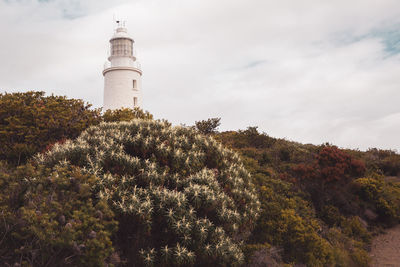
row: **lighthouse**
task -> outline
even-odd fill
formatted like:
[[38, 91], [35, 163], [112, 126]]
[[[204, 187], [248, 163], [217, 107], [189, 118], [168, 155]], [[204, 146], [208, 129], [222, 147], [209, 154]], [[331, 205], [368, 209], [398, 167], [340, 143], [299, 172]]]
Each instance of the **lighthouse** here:
[[104, 77], [104, 101], [103, 110], [125, 108], [133, 108], [142, 106], [142, 84], [141, 80], [142, 72], [139, 64], [136, 58], [134, 47], [133, 48], [134, 41], [128, 34], [124, 23], [117, 22], [117, 27], [110, 41], [110, 54], [102, 72]]

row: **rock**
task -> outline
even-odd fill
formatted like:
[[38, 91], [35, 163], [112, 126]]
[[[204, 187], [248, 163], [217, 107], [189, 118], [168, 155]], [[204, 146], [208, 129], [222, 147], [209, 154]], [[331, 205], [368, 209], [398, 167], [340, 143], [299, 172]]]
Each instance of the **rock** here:
[[379, 216], [376, 213], [369, 209], [366, 209], [364, 213], [364, 214], [367, 218], [369, 220], [374, 220]]
[[368, 223], [366, 221], [359, 217], [357, 217], [362, 226], [366, 229], [368, 228]]

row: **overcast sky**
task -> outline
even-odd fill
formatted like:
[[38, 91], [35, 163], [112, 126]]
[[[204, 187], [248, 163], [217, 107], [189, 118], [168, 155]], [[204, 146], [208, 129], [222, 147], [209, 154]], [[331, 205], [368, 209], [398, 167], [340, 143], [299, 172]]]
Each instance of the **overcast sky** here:
[[138, 57], [143, 69], [144, 108], [154, 114], [156, 118], [164, 118], [174, 123], [192, 125], [195, 121], [212, 117], [222, 117], [220, 130], [235, 130], [254, 125], [271, 136], [307, 143], [320, 144], [327, 141], [341, 147], [365, 149], [372, 147], [400, 150], [400, 0], [224, 0], [139, 0], [135, 1], [77, 0], [0, 0], [0, 90], [10, 92], [38, 90], [84, 100], [100, 108], [103, 102], [103, 77], [101, 72], [108, 53], [109, 40], [113, 33], [113, 15], [126, 20], [129, 34], [134, 38]]

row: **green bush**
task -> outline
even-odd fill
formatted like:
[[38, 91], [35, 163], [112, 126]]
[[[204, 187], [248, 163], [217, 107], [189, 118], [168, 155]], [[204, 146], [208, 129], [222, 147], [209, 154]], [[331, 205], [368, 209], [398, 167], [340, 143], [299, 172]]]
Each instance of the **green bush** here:
[[366, 161], [368, 167], [376, 171], [380, 171], [387, 176], [400, 176], [400, 155], [396, 151], [390, 150], [385, 150], [374, 148], [370, 148], [363, 156]]
[[382, 177], [377, 177], [375, 178], [359, 178], [353, 182], [353, 187], [356, 193], [360, 198], [362, 200], [367, 203], [366, 207], [369, 207], [379, 215], [378, 220], [388, 225], [393, 225], [400, 222], [400, 183], [385, 182]]
[[252, 242], [260, 244], [268, 243], [283, 248], [283, 257], [286, 262], [303, 263], [309, 266], [326, 266], [333, 263], [333, 253], [332, 248], [328, 242], [319, 236], [318, 232], [321, 227], [315, 218], [315, 214], [309, 202], [305, 201], [300, 195], [294, 192], [292, 185], [281, 180], [264, 177], [263, 181], [264, 185], [260, 189], [260, 200], [262, 204], [262, 211], [256, 227], [252, 236]]
[[355, 240], [343, 233], [339, 227], [333, 227], [328, 229], [324, 236], [334, 248], [333, 252], [334, 260], [334, 266], [341, 267], [353, 266], [356, 267], [368, 267], [370, 262], [370, 258], [366, 249], [365, 243], [361, 242]]
[[35, 154], [44, 150], [54, 143], [65, 139], [77, 137], [81, 132], [89, 126], [100, 122], [100, 109], [90, 110], [90, 104], [85, 104], [82, 100], [70, 99], [53, 95], [45, 97], [43, 92], [28, 92], [24, 93], [10, 93], [0, 94], [0, 160], [5, 160], [12, 164], [17, 165], [25, 163], [27, 159]]
[[191, 129], [180, 127], [172, 127], [166, 122], [146, 120], [132, 120], [131, 122], [103, 123], [84, 132], [74, 141], [68, 141], [63, 144], [56, 144], [51, 151], [37, 157], [37, 162], [52, 167], [63, 160], [99, 177], [98, 181], [93, 188], [101, 200], [107, 201], [116, 214], [119, 224], [119, 230], [113, 240], [121, 250], [123, 258], [130, 264], [166, 266], [211, 265], [240, 265], [243, 261], [243, 254], [239, 242], [248, 236], [259, 214], [259, 203], [248, 172], [244, 168], [237, 154], [223, 147], [213, 139], [199, 134]]
[[342, 221], [344, 220], [344, 218], [337, 207], [330, 205], [326, 205], [324, 206], [323, 206], [319, 215], [319, 219], [320, 217], [329, 227], [333, 227], [340, 226]]
[[367, 178], [360, 178], [356, 180], [355, 179], [354, 184], [357, 188], [358, 193], [361, 198], [366, 201], [370, 201], [375, 200], [380, 197], [379, 196], [383, 189], [384, 183], [383, 179]]
[[102, 117], [102, 118], [104, 122], [110, 122], [129, 121], [135, 119], [145, 119], [152, 120], [154, 116], [147, 111], [144, 111], [137, 107], [133, 108], [135, 109], [124, 108], [113, 110], [109, 110], [105, 111]]
[[57, 167], [51, 172], [42, 168], [35, 168], [31, 166], [20, 166], [16, 171], [9, 171], [2, 165], [0, 175], [0, 222], [0, 232], [2, 236], [0, 243], [0, 266], [104, 266], [107, 261], [111, 265], [113, 249], [110, 236], [116, 231], [117, 222], [113, 219], [114, 215], [104, 200], [96, 200], [91, 191], [96, 179], [93, 175], [83, 174], [78, 170], [65, 165]]
[[205, 134], [209, 134], [216, 133], [217, 130], [221, 123], [220, 122], [221, 118], [210, 118], [206, 120], [196, 121], [195, 123], [195, 127], [200, 133]]
[[359, 217], [358, 216], [354, 216], [354, 217], [347, 218], [343, 220], [342, 220], [341, 224], [342, 232], [348, 236], [353, 238], [354, 239], [362, 242], [366, 244], [368, 244], [371, 240], [372, 236], [362, 224]]

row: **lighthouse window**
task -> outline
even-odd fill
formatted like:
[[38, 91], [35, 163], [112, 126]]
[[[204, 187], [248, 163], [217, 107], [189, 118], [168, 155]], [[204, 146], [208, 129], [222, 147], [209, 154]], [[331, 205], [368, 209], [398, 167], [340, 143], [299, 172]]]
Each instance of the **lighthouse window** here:
[[133, 100], [134, 103], [133, 104], [134, 107], [137, 107], [137, 97], [134, 97]]
[[135, 80], [133, 80], [133, 89], [136, 90], [137, 88], [137, 81]]

